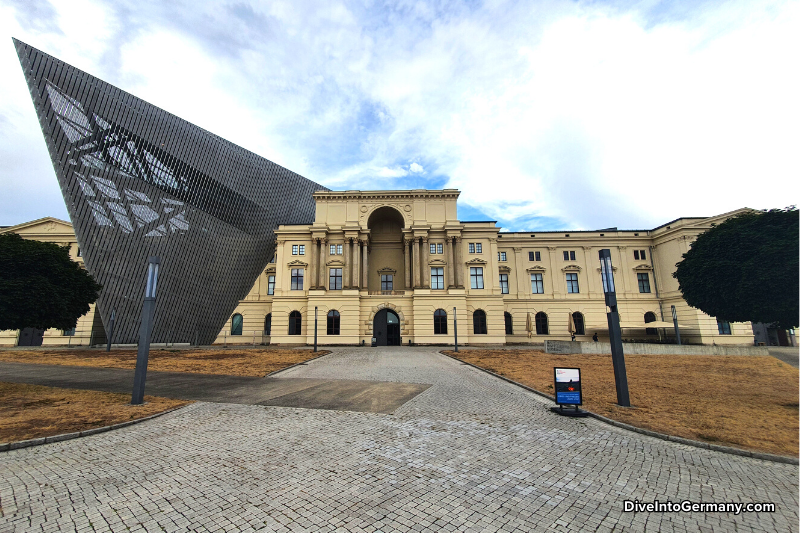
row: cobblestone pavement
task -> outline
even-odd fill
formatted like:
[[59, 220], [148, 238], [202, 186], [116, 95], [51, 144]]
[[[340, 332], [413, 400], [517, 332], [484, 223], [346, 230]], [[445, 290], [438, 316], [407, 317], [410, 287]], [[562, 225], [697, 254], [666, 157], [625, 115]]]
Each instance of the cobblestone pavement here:
[[[394, 532], [437, 531], [646, 531], [706, 532], [798, 530], [798, 467], [719, 453], [671, 443], [618, 429], [592, 419], [562, 418], [548, 412], [548, 401], [427, 349], [397, 348], [375, 349], [337, 349], [331, 355], [284, 372], [281, 377], [393, 381], [433, 385], [389, 415], [381, 414], [201, 402], [151, 421], [95, 436], [0, 454], [0, 531], [371, 531]], [[639, 512], [623, 513], [624, 501], [775, 502], [776, 513]]]

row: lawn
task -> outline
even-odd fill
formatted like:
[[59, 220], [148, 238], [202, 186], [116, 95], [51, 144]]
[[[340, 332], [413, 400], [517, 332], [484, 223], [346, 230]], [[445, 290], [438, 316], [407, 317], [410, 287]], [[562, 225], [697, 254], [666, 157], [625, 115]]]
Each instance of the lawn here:
[[659, 432], [721, 445], [796, 457], [798, 453], [798, 369], [769, 356], [625, 355], [632, 409], [617, 406], [611, 355], [557, 355], [531, 350], [467, 350], [456, 353], [449, 351], [445, 353], [543, 392], [553, 395], [553, 367], [580, 367], [585, 409], [618, 421]]
[[[330, 352], [325, 351], [278, 349], [161, 349], [149, 351], [148, 371], [185, 372], [207, 374], [220, 374], [241, 376], [262, 377], [270, 373]], [[22, 363], [131, 369], [135, 368], [137, 354], [136, 350], [113, 350], [109, 352], [96, 349], [53, 349], [49, 350], [12, 350], [0, 351], [0, 361]]]
[[11, 442], [80, 431], [111, 425], [148, 416], [187, 404], [191, 402], [149, 396], [145, 396], [145, 404], [138, 406], [129, 405], [130, 395], [92, 391], [57, 388], [34, 385], [0, 382], [0, 442]]

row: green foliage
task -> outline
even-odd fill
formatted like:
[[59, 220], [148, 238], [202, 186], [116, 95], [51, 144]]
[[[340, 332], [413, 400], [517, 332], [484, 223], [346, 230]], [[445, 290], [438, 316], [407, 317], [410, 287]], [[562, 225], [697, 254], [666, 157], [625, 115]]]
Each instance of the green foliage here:
[[30, 327], [41, 329], [53, 328], [64, 329], [74, 328], [79, 317], [88, 312], [91, 304], [97, 300], [101, 288], [87, 271], [70, 259], [68, 247], [34, 240], [26, 240], [15, 233], [0, 235], [0, 321], [0, 330]]
[[700, 235], [679, 264], [673, 276], [678, 280], [681, 292], [688, 304], [714, 317], [731, 322], [762, 322], [786, 329], [798, 326], [798, 211], [793, 206], [785, 209], [775, 209], [761, 213], [751, 212], [732, 218]]

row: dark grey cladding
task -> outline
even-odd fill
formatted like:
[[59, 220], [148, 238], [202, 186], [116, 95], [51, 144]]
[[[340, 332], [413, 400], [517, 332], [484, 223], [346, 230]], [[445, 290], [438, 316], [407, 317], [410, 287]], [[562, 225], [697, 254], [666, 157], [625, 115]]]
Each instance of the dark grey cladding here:
[[87, 269], [104, 286], [98, 304], [104, 326], [109, 324], [112, 308], [116, 308], [115, 342], [136, 343], [149, 256], [161, 256], [153, 342], [212, 342], [238, 303], [244, 298], [274, 253], [274, 231], [279, 224], [312, 224], [315, 210], [312, 192], [327, 189], [15, 39], [14, 42]]

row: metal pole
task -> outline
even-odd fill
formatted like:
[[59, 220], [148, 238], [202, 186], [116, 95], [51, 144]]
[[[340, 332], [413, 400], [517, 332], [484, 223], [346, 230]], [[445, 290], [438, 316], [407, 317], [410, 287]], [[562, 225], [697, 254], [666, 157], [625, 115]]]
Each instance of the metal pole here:
[[601, 275], [606, 304], [610, 310], [607, 316], [615, 380], [618, 403], [621, 406], [630, 407], [630, 403], [626, 371], [617, 304], [613, 274], [613, 269], [609, 249], [603, 249], [598, 252], [601, 265]]
[[148, 274], [145, 297], [142, 309], [142, 313], [136, 365], [133, 390], [131, 402], [132, 405], [139, 405], [143, 403], [150, 344], [155, 308], [155, 299], [158, 271], [159, 261], [159, 257], [150, 257], [148, 267]]
[[113, 335], [115, 320], [115, 308], [113, 308], [110, 320], [110, 328], [109, 335], [107, 341], [107, 347], [106, 351], [109, 352], [111, 347]]
[[318, 308], [319, 307], [315, 306], [315, 317], [314, 338], [314, 352], [317, 352], [317, 348], [318, 322]]
[[677, 318], [677, 314], [676, 309], [674, 305], [672, 305], [671, 308], [675, 333], [676, 335], [676, 339], [677, 345], [681, 345], [681, 341], [678, 323]]
[[457, 318], [456, 309], [455, 305], [453, 309], [454, 325], [454, 352], [458, 352], [457, 331]]

